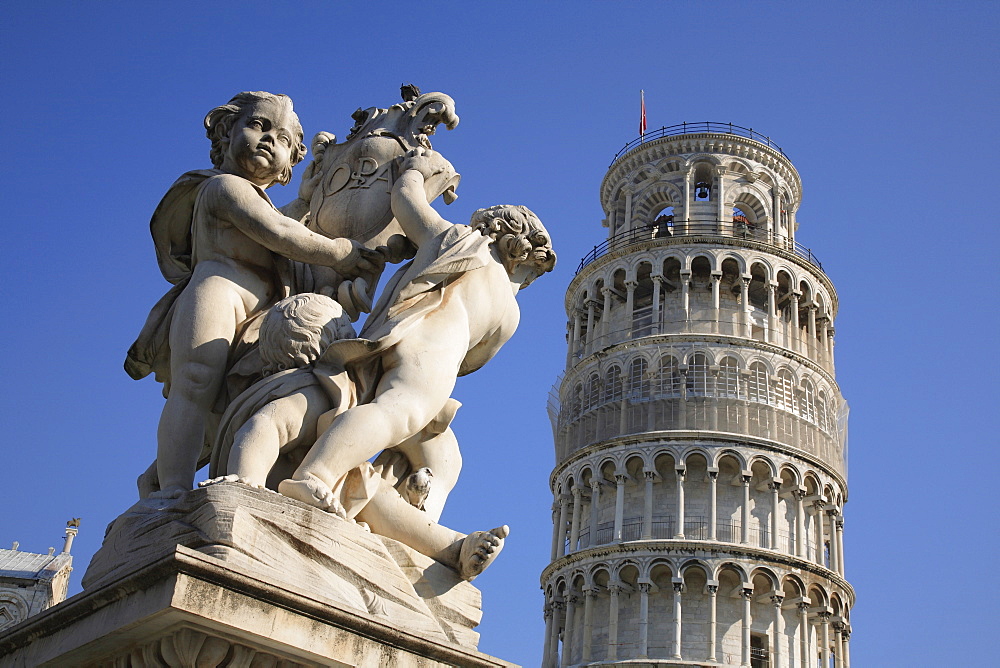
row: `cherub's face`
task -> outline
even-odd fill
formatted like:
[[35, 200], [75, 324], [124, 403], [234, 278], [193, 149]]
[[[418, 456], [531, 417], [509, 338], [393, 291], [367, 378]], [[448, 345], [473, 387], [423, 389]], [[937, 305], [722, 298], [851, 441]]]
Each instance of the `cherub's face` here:
[[291, 104], [284, 100], [265, 99], [255, 103], [238, 117], [229, 133], [229, 144], [222, 166], [223, 170], [243, 177], [265, 188], [279, 180], [282, 172], [291, 167], [292, 148], [298, 140], [299, 127], [298, 118], [292, 110]]

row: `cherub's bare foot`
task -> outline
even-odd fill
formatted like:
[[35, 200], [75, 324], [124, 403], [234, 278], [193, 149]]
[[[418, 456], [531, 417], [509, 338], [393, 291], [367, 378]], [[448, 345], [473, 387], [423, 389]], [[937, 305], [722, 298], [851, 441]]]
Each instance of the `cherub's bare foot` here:
[[246, 481], [233, 474], [208, 479], [198, 483], [198, 487], [203, 488], [213, 485], [226, 482], [241, 482], [246, 483]]
[[337, 502], [331, 489], [322, 480], [308, 473], [304, 480], [287, 479], [279, 483], [278, 490], [281, 494], [318, 508], [335, 514], [346, 519], [346, 513]]
[[180, 497], [190, 490], [180, 485], [173, 485], [166, 488], [150, 492], [146, 498], [153, 499], [175, 499]]
[[491, 564], [503, 549], [505, 539], [509, 534], [509, 528], [506, 524], [487, 532], [478, 531], [470, 534], [464, 539], [461, 547], [459, 561], [459, 575], [466, 580], [471, 581]]

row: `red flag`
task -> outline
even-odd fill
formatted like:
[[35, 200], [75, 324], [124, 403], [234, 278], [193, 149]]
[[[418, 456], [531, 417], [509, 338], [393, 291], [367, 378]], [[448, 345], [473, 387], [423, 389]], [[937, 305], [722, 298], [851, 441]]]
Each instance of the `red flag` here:
[[639, 129], [640, 137], [644, 136], [645, 132], [647, 128], [646, 109], [644, 99], [644, 90], [641, 90], [641, 116], [640, 120]]

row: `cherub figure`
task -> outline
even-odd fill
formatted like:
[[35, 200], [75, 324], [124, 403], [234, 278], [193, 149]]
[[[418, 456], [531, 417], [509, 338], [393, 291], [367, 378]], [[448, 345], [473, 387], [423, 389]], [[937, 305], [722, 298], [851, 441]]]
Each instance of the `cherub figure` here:
[[[296, 453], [314, 442], [318, 423], [328, 424], [354, 404], [353, 385], [342, 368], [316, 361], [333, 341], [355, 336], [341, 305], [324, 295], [305, 293], [281, 300], [266, 315], [260, 329], [260, 354], [265, 363], [265, 377], [233, 401], [222, 418], [214, 459], [225, 459], [227, 474], [205, 481], [202, 486], [225, 482], [239, 482], [263, 489], [275, 472], [289, 474], [287, 459], [296, 462]], [[457, 442], [446, 425], [455, 409], [449, 406], [443, 419], [423, 431], [400, 455], [418, 458], [408, 466], [413, 472], [394, 488], [390, 471], [378, 470], [366, 461], [347, 473], [332, 490], [348, 518], [368, 524], [375, 532], [393, 538], [455, 569], [463, 578], [471, 580], [495, 560], [509, 531], [506, 527], [465, 535], [437, 524], [440, 509], [423, 512], [428, 495], [435, 485], [430, 467], [414, 465], [430, 461], [445, 467], [457, 457]], [[220, 461], [214, 461], [213, 469], [223, 469]]]
[[555, 266], [555, 256], [546, 230], [533, 212], [521, 206], [497, 206], [475, 212], [469, 226], [452, 224], [439, 216], [426, 200], [423, 182], [443, 169], [436, 153], [418, 149], [401, 164], [401, 175], [392, 187], [392, 211], [408, 239], [418, 247], [416, 257], [390, 280], [357, 341], [334, 342], [324, 359], [342, 358], [353, 373], [361, 395], [358, 402], [323, 431], [292, 477], [279, 483], [280, 493], [343, 516], [347, 515], [333, 491], [348, 473], [381, 451], [409, 441], [445, 409], [458, 376], [470, 373], [484, 365], [512, 335], [520, 319], [515, 293]]
[[288, 293], [288, 259], [331, 267], [344, 276], [375, 275], [380, 269], [382, 255], [347, 239], [331, 239], [310, 231], [299, 221], [280, 214], [264, 191], [274, 183], [288, 184], [293, 167], [306, 153], [301, 126], [288, 96], [259, 92], [243, 92], [205, 117], [206, 132], [212, 142], [211, 157], [215, 169], [187, 173], [176, 182], [159, 206], [150, 224], [162, 272], [175, 287], [157, 304], [126, 361], [126, 370], [137, 379], [153, 371], [165, 382], [166, 401], [159, 424], [156, 468], [160, 489], [150, 496], [173, 498], [190, 489], [203, 447], [206, 422], [219, 394], [229, 363], [230, 349], [242, 325]]

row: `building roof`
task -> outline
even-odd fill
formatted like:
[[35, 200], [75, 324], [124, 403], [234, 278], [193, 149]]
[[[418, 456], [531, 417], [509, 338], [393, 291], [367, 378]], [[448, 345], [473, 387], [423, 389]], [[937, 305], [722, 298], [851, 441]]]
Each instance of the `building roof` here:
[[39, 554], [17, 550], [0, 549], [0, 578], [14, 578], [38, 580], [43, 579], [51, 579], [71, 559], [70, 555], [64, 553], [48, 554]]

